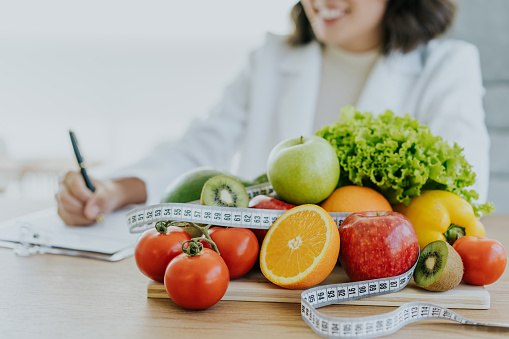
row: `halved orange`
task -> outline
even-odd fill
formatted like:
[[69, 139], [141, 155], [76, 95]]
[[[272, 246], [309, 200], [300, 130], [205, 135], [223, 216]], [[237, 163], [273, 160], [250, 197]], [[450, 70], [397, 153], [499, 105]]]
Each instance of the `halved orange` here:
[[268, 280], [281, 287], [292, 289], [305, 289], [322, 282], [332, 271], [338, 259], [340, 244], [338, 227], [330, 215], [318, 205], [307, 204], [294, 207], [280, 216], [270, 228], [262, 244], [260, 255], [260, 263], [261, 271]]

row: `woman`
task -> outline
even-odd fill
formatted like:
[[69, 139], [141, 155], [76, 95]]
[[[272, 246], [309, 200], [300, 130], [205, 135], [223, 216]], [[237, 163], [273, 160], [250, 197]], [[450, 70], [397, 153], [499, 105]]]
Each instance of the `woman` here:
[[97, 180], [95, 194], [87, 190], [78, 172], [67, 172], [57, 196], [59, 215], [67, 224], [91, 225], [99, 213], [107, 213], [131, 203], [158, 202], [166, 185], [180, 173], [203, 164], [227, 168], [236, 159], [235, 172], [248, 179], [264, 172], [268, 153], [279, 141], [301, 135], [311, 135], [317, 128], [336, 121], [341, 107], [350, 104], [362, 111], [370, 111], [377, 115], [389, 108], [398, 115], [408, 113], [430, 127], [433, 133], [465, 148], [465, 155], [477, 174], [476, 189], [480, 195], [480, 201], [485, 201], [487, 195], [489, 139], [485, 125], [482, 104], [483, 91], [478, 52], [474, 46], [461, 41], [434, 40], [450, 26], [455, 9], [450, 0], [329, 0], [303, 0], [294, 6], [291, 14], [296, 28], [290, 37], [268, 35], [265, 44], [251, 55], [247, 65], [235, 81], [227, 88], [222, 101], [207, 118], [195, 122], [178, 143], [162, 146], [140, 162], [115, 174], [117, 179]]

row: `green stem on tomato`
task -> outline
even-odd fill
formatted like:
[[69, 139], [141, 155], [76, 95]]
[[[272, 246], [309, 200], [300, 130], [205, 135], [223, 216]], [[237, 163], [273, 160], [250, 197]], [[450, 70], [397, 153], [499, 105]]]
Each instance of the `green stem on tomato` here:
[[189, 223], [194, 227], [198, 228], [202, 233], [205, 238], [201, 240], [206, 240], [211, 246], [213, 250], [219, 254], [221, 254], [220, 253], [217, 246], [210, 236], [208, 232], [209, 228], [213, 225], [209, 224], [204, 226], [199, 226], [198, 224], [191, 222]]
[[[213, 247], [217, 248], [216, 244], [210, 239], [208, 239], [200, 237], [196, 237], [182, 243], [181, 244], [182, 251], [188, 255], [193, 257], [197, 255], [203, 250], [203, 246], [202, 241], [206, 241], [207, 242]], [[216, 252], [219, 254], [218, 250]], [[188, 244], [187, 246], [185, 245]]]
[[186, 241], [181, 244], [181, 248], [183, 252], [184, 253], [185, 253], [189, 256], [193, 257], [197, 255], [201, 252], [203, 248], [203, 244], [198, 240], [196, 240], [201, 238], [193, 238], [190, 240]]
[[[208, 231], [212, 225], [210, 224], [203, 226], [201, 226], [193, 222], [172, 221], [174, 222], [169, 222], [170, 227], [171, 226], [175, 226], [182, 227], [191, 226], [199, 230], [205, 238], [195, 238], [207, 241], [211, 246], [213, 250], [219, 254], [220, 254], [217, 246], [213, 240], [211, 238], [208, 232]], [[156, 226], [157, 228], [157, 223]]]
[[171, 222], [167, 221], [160, 221], [155, 223], [155, 229], [161, 234], [166, 234], [168, 230], [168, 226], [169, 227]]

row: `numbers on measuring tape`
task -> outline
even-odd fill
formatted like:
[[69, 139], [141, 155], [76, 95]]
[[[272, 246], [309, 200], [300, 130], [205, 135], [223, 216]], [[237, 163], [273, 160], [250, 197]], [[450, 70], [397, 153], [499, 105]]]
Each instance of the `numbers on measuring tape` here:
[[[282, 210], [271, 210], [248, 208], [234, 208], [222, 207], [202, 206], [195, 203], [162, 203], [160, 204], [137, 208], [127, 213], [127, 224], [131, 233], [136, 233], [141, 232], [152, 227], [154, 222], [171, 220], [176, 221], [193, 222], [220, 226], [235, 227], [244, 227], [258, 229], [267, 229], [286, 211]], [[271, 184], [262, 184], [246, 188], [250, 198], [260, 194], [269, 194], [273, 192]], [[349, 213], [331, 213], [331, 215], [338, 225], [339, 225]]]
[[274, 192], [273, 188], [270, 184], [264, 183], [266, 184], [262, 184], [251, 186], [246, 188], [246, 190], [250, 199], [258, 195], [268, 195]]
[[177, 217], [177, 218], [181, 216], [182, 214], [182, 209], [180, 208], [176, 208], [172, 210], [174, 211], [173, 212], [172, 217]]
[[[141, 232], [151, 227], [154, 222], [171, 220], [193, 222], [231, 227], [244, 227], [258, 229], [267, 229], [286, 211], [282, 210], [266, 210], [250, 208], [233, 208], [204, 206], [193, 204], [169, 203], [165, 203], [145, 207], [141, 207], [128, 212], [127, 217], [127, 223], [131, 233], [136, 233]], [[349, 214], [347, 213], [331, 213], [331, 215], [338, 224]]]
[[[141, 207], [128, 212], [127, 217], [127, 224], [131, 233], [139, 233], [153, 226], [153, 222], [164, 221], [177, 221], [192, 222], [230, 227], [241, 227], [257, 229], [268, 229], [286, 210], [269, 210], [249, 208], [236, 208], [205, 206], [192, 204], [170, 203], [164, 203], [156, 205]], [[342, 221], [349, 213], [331, 213], [334, 219]]]
[[[127, 222], [130, 233], [136, 233], [141, 232], [152, 227], [154, 222], [170, 220], [175, 221], [183, 221], [231, 227], [243, 227], [259, 229], [267, 229], [286, 211], [280, 210], [264, 210], [252, 208], [234, 208], [222, 207], [202, 206], [195, 203], [179, 204], [181, 203], [169, 203], [167, 204], [160, 204], [138, 208], [128, 212]], [[252, 186], [246, 189], [250, 197], [253, 197], [260, 194], [269, 194], [273, 192], [271, 184], [260, 184], [262, 185]], [[348, 213], [331, 213], [335, 221], [340, 224]]]
[[211, 211], [207, 209], [205, 211], [204, 209], [202, 216], [203, 214], [203, 220], [207, 222], [211, 221], [212, 217], [212, 211]]

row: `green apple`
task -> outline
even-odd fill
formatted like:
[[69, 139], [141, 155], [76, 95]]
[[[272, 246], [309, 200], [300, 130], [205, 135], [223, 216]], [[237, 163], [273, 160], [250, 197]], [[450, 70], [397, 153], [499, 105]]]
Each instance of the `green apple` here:
[[327, 198], [335, 189], [339, 179], [340, 172], [339, 161], [336, 153], [333, 147], [325, 139], [312, 135], [310, 136], [290, 139], [283, 141], [274, 147], [268, 157], [267, 172], [269, 180], [278, 196], [286, 202], [297, 205], [309, 203], [310, 204], [316, 204]]

